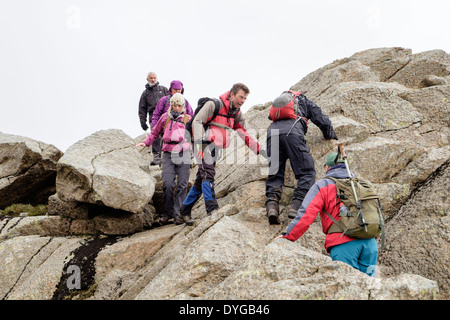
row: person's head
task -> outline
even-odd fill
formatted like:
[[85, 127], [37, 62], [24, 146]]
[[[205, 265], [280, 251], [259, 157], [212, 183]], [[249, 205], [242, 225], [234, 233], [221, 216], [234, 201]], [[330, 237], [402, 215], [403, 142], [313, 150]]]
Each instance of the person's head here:
[[156, 73], [152, 72], [149, 72], [147, 75], [147, 82], [151, 85], [155, 85], [157, 81], [157, 77]]
[[234, 84], [230, 91], [229, 99], [230, 101], [232, 106], [236, 109], [241, 107], [244, 103], [245, 102], [250, 91], [247, 86], [241, 83], [237, 83], [235, 84]]
[[182, 82], [177, 80], [173, 80], [170, 85], [169, 90], [172, 94], [179, 93], [183, 94], [184, 93], [184, 89], [183, 84]]
[[185, 109], [185, 99], [182, 94], [177, 92], [170, 98], [170, 105], [169, 112], [174, 111], [178, 113], [180, 113], [184, 111]]
[[344, 161], [341, 155], [339, 153], [339, 157], [337, 152], [331, 152], [327, 157], [325, 163], [326, 171], [327, 171], [332, 167], [338, 164], [343, 163], [344, 163]]

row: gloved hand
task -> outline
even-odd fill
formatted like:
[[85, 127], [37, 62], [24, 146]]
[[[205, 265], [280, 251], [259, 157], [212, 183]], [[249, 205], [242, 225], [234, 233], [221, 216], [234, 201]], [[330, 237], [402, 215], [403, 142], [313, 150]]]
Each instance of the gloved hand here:
[[147, 124], [145, 123], [143, 124], [141, 124], [142, 129], [145, 131], [149, 128]]

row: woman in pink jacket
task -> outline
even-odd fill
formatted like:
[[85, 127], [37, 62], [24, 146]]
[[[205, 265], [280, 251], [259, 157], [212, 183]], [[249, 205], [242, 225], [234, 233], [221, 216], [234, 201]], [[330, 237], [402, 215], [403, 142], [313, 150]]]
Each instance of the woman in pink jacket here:
[[[170, 106], [167, 112], [162, 115], [145, 140], [145, 141], [136, 145], [138, 147], [150, 146], [161, 134], [163, 143], [162, 150], [163, 154], [162, 159], [162, 171], [163, 189], [165, 200], [164, 216], [159, 219], [160, 224], [167, 224], [169, 219], [173, 218], [176, 224], [186, 223], [188, 225], [193, 225], [193, 220], [188, 216], [181, 216], [180, 211], [181, 206], [186, 196], [186, 191], [188, 183], [191, 160], [190, 149], [190, 142], [185, 136], [186, 131], [185, 128], [187, 122], [192, 117], [185, 111], [185, 99], [181, 93], [175, 93], [170, 100]], [[175, 179], [177, 179], [177, 193], [174, 200]]]

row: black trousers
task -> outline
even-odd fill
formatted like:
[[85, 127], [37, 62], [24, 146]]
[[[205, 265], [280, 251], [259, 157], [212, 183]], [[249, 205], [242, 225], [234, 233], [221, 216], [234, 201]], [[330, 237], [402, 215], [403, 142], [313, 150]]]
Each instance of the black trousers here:
[[158, 165], [161, 161], [162, 145], [162, 140], [160, 135], [153, 143], [151, 146], [153, 157], [153, 161], [157, 163]]
[[214, 188], [215, 168], [218, 155], [218, 151], [212, 143], [206, 146], [201, 146], [204, 152], [204, 156], [201, 163], [198, 164], [198, 169], [195, 181], [183, 203], [181, 211], [181, 215], [190, 215], [193, 207], [203, 193], [206, 210], [208, 214], [219, 208]]
[[[172, 152], [164, 152], [162, 159], [162, 173], [163, 189], [165, 200], [165, 205], [164, 214], [169, 218], [175, 218], [180, 215], [181, 207], [183, 202], [186, 197], [186, 193], [188, 184], [190, 169], [190, 151], [186, 151], [175, 154], [170, 153]], [[176, 188], [176, 196], [175, 193], [175, 186]]]
[[296, 134], [282, 134], [280, 135], [268, 136], [267, 141], [267, 151], [269, 159], [269, 175], [266, 184], [266, 202], [271, 200], [278, 201], [280, 200], [284, 183], [286, 164], [288, 158], [297, 181], [297, 186], [294, 191], [293, 200], [296, 199], [302, 202], [306, 194], [315, 182], [316, 172], [314, 166], [314, 160], [310, 154], [303, 136]]

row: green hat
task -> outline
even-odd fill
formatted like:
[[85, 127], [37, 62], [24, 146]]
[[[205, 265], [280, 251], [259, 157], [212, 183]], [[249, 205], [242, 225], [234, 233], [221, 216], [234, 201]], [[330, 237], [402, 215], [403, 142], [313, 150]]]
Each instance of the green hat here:
[[330, 167], [331, 167], [339, 163], [344, 163], [344, 161], [341, 155], [340, 154], [338, 159], [337, 156], [337, 152], [333, 152], [327, 156], [325, 164]]

